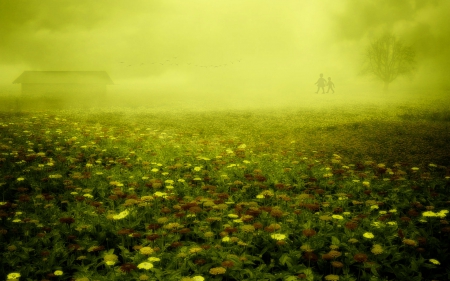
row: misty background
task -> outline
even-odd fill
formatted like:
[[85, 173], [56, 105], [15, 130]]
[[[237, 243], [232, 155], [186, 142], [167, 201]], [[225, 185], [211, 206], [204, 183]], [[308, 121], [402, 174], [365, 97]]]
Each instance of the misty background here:
[[[450, 91], [447, 75], [450, 71], [450, 0], [330, 0], [312, 1], [286, 0], [282, 1], [266, 0], [164, 0], [102, 1], [80, 0], [75, 1], [55, 0], [0, 0], [0, 86], [4, 93], [20, 93], [20, 85], [11, 84], [23, 71], [106, 71], [116, 85], [108, 86], [108, 96], [112, 98], [138, 101], [139, 106], [150, 102], [155, 98], [181, 102], [201, 101], [216, 102], [226, 106], [241, 102], [273, 104], [282, 100], [287, 104], [312, 96], [317, 89], [314, 84], [322, 72], [326, 79], [331, 76], [336, 86], [336, 93], [332, 101], [365, 98], [376, 92], [385, 100], [388, 95], [409, 99], [412, 91], [424, 99], [432, 93]], [[391, 84], [389, 93], [381, 93], [383, 84], [372, 77], [359, 75], [366, 46], [386, 32], [391, 32], [406, 45], [413, 47], [416, 52], [417, 67], [413, 75], [399, 78]]]

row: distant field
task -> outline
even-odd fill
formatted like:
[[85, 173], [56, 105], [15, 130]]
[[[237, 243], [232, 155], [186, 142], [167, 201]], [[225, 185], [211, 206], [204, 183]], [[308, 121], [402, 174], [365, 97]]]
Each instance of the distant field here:
[[223, 280], [233, 281], [356, 280], [446, 280], [450, 273], [446, 265], [450, 263], [448, 218], [450, 171], [450, 116], [446, 96], [404, 95], [317, 95], [264, 97], [227, 95], [214, 99], [210, 96], [180, 96], [156, 94], [151, 97], [125, 95], [112, 97], [100, 104], [77, 100], [46, 98], [21, 99], [16, 94], [0, 96], [0, 249], [0, 276], [30, 280], [56, 279], [81, 281], [140, 280], [182, 281]]
[[0, 95], [0, 109], [4, 114], [11, 113], [29, 114], [50, 111], [56, 114], [68, 115], [74, 121], [83, 119], [89, 122], [97, 122], [102, 124], [127, 126], [128, 122], [142, 126], [148, 126], [162, 130], [184, 131], [191, 133], [198, 133], [205, 138], [215, 135], [227, 137], [237, 137], [244, 142], [264, 142], [271, 143], [270, 147], [278, 149], [290, 149], [294, 147], [298, 149], [323, 151], [329, 153], [340, 153], [351, 161], [375, 160], [379, 162], [424, 165], [433, 162], [446, 166], [450, 165], [450, 94], [443, 92], [426, 94], [422, 92], [400, 93], [362, 93], [351, 95], [337, 94], [279, 95], [270, 97], [251, 94], [244, 97], [231, 94], [225, 96], [215, 97], [211, 95], [194, 95], [186, 94], [177, 96], [166, 93], [155, 93], [151, 95], [119, 93], [110, 94], [107, 100], [93, 102], [87, 97], [69, 99], [59, 97], [30, 97], [26, 99], [17, 94]]

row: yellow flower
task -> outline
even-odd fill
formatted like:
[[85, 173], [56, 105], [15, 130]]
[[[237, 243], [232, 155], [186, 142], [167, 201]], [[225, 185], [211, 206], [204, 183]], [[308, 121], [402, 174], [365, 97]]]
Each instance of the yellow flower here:
[[115, 220], [119, 220], [124, 218], [129, 215], [129, 211], [127, 210], [126, 210], [122, 212], [117, 215], [114, 215], [113, 218]]
[[340, 220], [344, 219], [344, 217], [340, 215], [332, 215], [332, 218]]
[[272, 239], [279, 240], [284, 240], [286, 237], [286, 235], [282, 234], [272, 234], [271, 237]]
[[328, 221], [332, 219], [331, 217], [326, 215], [323, 215], [319, 217], [319, 219], [324, 221]]
[[436, 265], [440, 265], [440, 262], [438, 260], [434, 259], [429, 259], [429, 261]]
[[20, 273], [11, 273], [7, 275], [7, 279], [19, 279], [17, 278], [21, 277]]
[[378, 255], [384, 252], [384, 251], [381, 245], [379, 244], [374, 244], [372, 249], [371, 252], [376, 255]]
[[230, 237], [227, 236], [222, 238], [222, 242], [229, 242], [230, 241]]
[[160, 259], [156, 257], [150, 257], [147, 259], [151, 262], [156, 262], [160, 261]]
[[203, 251], [203, 248], [199, 247], [194, 247], [192, 248], [188, 251], [192, 254], [197, 253]]
[[441, 210], [440, 212], [436, 213], [436, 217], [437, 216], [441, 218], [444, 218], [449, 212], [448, 210]]
[[193, 281], [204, 281], [205, 279], [205, 278], [199, 275], [195, 276], [190, 279]]
[[144, 247], [139, 250], [141, 254], [145, 255], [149, 255], [153, 253], [155, 251], [150, 247]]
[[421, 214], [425, 217], [435, 217], [436, 215], [437, 214], [432, 211], [426, 211]]
[[335, 281], [339, 280], [339, 276], [337, 275], [330, 274], [330, 275], [325, 276], [325, 280], [334, 281]]
[[54, 273], [54, 275], [59, 276], [63, 275], [63, 271], [59, 270], [56, 270]]
[[210, 274], [216, 275], [220, 274], [224, 274], [226, 272], [226, 268], [222, 267], [214, 267], [216, 268], [212, 268], [209, 270]]
[[416, 246], [417, 244], [418, 243], [414, 240], [410, 239], [403, 239], [403, 243], [410, 246]]
[[363, 234], [363, 237], [370, 239], [374, 238], [374, 236], [371, 232], [367, 232]]
[[154, 196], [159, 197], [167, 198], [165, 197], [167, 197], [167, 193], [161, 192], [156, 192], [155, 191]]
[[147, 270], [153, 268], [153, 264], [149, 262], [143, 262], [139, 264], [138, 267], [138, 268]]
[[114, 254], [107, 254], [104, 256], [104, 260], [107, 265], [114, 265], [117, 260], [118, 260], [118, 256]]

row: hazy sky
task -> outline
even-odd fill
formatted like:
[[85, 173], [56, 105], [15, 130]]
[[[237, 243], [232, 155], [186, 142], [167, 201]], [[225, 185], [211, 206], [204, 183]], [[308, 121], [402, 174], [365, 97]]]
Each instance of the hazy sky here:
[[314, 85], [321, 73], [332, 77], [338, 89], [369, 83], [370, 78], [357, 76], [365, 45], [386, 31], [392, 32], [407, 45], [413, 46], [417, 53], [417, 70], [412, 80], [405, 79], [394, 82], [413, 85], [420, 83], [450, 87], [446, 77], [450, 69], [450, 1], [446, 0], [220, 0], [70, 0], [0, 0], [0, 84], [10, 83], [25, 70], [106, 70], [118, 86], [133, 85], [183, 93], [206, 92], [223, 93], [294, 92], [315, 90]]

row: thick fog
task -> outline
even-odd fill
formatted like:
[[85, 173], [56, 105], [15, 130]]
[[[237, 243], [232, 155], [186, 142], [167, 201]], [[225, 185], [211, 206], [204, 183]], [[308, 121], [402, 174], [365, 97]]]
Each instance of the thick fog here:
[[43, 71], [106, 71], [115, 84], [108, 87], [108, 94], [116, 97], [143, 99], [164, 96], [187, 101], [191, 98], [222, 99], [226, 96], [239, 102], [238, 98], [269, 104], [273, 101], [313, 95], [317, 89], [314, 84], [322, 72], [327, 80], [330, 76], [336, 85], [336, 95], [343, 100], [353, 98], [365, 92], [382, 90], [382, 83], [371, 76], [359, 76], [366, 46], [388, 31], [416, 51], [416, 68], [412, 75], [400, 77], [392, 83], [390, 92], [406, 94], [411, 90], [421, 90], [424, 94], [450, 89], [447, 78], [450, 68], [450, 0], [341, 0], [304, 1], [294, 0], [277, 1], [273, 0], [165, 0], [101, 1], [81, 0], [73, 1], [51, 0], [1, 0], [0, 5], [0, 84], [11, 89], [20, 89], [20, 85], [11, 84], [24, 70]]

